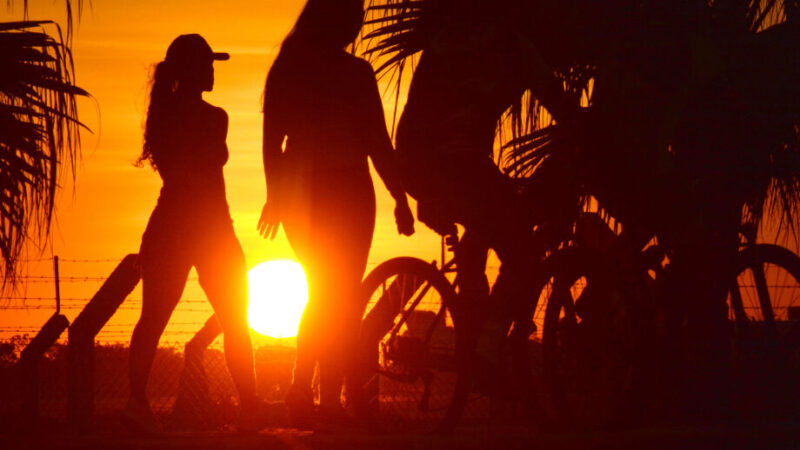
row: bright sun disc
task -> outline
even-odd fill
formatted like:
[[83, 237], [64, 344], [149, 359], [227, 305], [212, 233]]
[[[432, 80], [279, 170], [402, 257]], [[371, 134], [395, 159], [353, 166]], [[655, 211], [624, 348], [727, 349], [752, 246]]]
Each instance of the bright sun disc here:
[[248, 322], [253, 330], [263, 335], [275, 338], [284, 338], [296, 336], [299, 323], [308, 299], [308, 289], [307, 282], [303, 268], [299, 263], [289, 260], [274, 260], [259, 264], [251, 269], [248, 274], [249, 288]]

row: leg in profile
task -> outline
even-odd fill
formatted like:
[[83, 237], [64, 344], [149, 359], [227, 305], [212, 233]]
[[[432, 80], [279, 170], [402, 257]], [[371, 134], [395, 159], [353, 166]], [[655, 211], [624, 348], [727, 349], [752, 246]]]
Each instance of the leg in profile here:
[[355, 351], [362, 312], [358, 300], [358, 289], [360, 278], [358, 270], [351, 270], [334, 285], [336, 295], [329, 295], [326, 310], [326, 324], [324, 328], [328, 337], [320, 355], [320, 408], [337, 415], [342, 411], [341, 399], [342, 389], [345, 375], [354, 363], [351, 358]]
[[314, 397], [312, 387], [313, 378], [319, 355], [319, 345], [326, 337], [320, 328], [324, 323], [325, 316], [319, 310], [323, 306], [320, 300], [321, 293], [325, 291], [324, 282], [321, 278], [322, 273], [318, 258], [322, 247], [318, 242], [320, 236], [325, 237], [324, 233], [315, 233], [314, 222], [302, 214], [298, 216], [289, 215], [283, 224], [288, 239], [305, 272], [308, 281], [309, 297], [298, 327], [296, 346], [296, 357], [291, 388], [286, 397], [286, 404], [291, 425], [299, 428], [310, 429], [313, 423], [312, 417], [314, 412]]
[[317, 348], [319, 339], [317, 335], [319, 332], [317, 324], [319, 315], [317, 304], [316, 286], [310, 271], [307, 270], [309, 282], [309, 299], [299, 324], [296, 345], [296, 357], [291, 386], [285, 400], [291, 426], [303, 429], [311, 429], [313, 424], [314, 404], [314, 396], [312, 387], [314, 372], [317, 364], [318, 354]]
[[[506, 357], [510, 357], [511, 364], [505, 364], [501, 369], [504, 383], [496, 383], [497, 388], [495, 393], [500, 408], [496, 420], [506, 422], [510, 420], [522, 420], [526, 423], [541, 424], [547, 417], [539, 405], [538, 397], [531, 380], [533, 376], [531, 368], [530, 336], [534, 329], [533, 317], [541, 287], [545, 284], [540, 258], [543, 253], [537, 252], [529, 229], [522, 226], [513, 227], [509, 226], [511, 230], [493, 245], [501, 263], [500, 271], [492, 290], [490, 303], [495, 307], [489, 319], [489, 328], [493, 328], [494, 344], [495, 353], [499, 351], [498, 344], [502, 342]], [[513, 321], [513, 332], [508, 333]]]
[[297, 352], [292, 382], [293, 388], [298, 392], [302, 391], [304, 397], [311, 397], [313, 377], [319, 356], [320, 334], [321, 319], [325, 316], [320, 311], [322, 305], [320, 300], [321, 294], [326, 288], [319, 275], [319, 271], [313, 263], [303, 260], [303, 265], [309, 281], [309, 298], [298, 326], [297, 341]]
[[366, 266], [371, 244], [374, 212], [369, 210], [362, 213], [360, 220], [339, 230], [332, 255], [336, 255], [335, 261], [331, 257], [326, 265], [329, 293], [325, 298], [326, 331], [329, 338], [325, 340], [320, 357], [320, 406], [323, 413], [327, 411], [334, 423], [339, 423], [343, 420], [347, 421], [341, 404], [342, 389], [346, 374], [354, 370], [357, 341], [364, 307], [363, 300], [359, 296], [359, 290]]
[[199, 259], [196, 266], [200, 283], [212, 305], [223, 330], [225, 355], [228, 368], [238, 392], [243, 414], [253, 414], [256, 407], [255, 381], [253, 355], [247, 318], [247, 275], [245, 259], [242, 250], [231, 229], [230, 233], [217, 238], [217, 242], [206, 247], [207, 253]]
[[345, 264], [339, 252], [329, 252], [331, 256], [336, 255], [336, 259], [324, 258], [319, 254], [316, 259], [316, 263], [309, 272], [310, 288], [311, 295], [298, 331], [297, 356], [292, 392], [286, 402], [293, 400], [300, 413], [304, 413], [308, 403], [306, 399], [310, 394], [311, 378], [316, 363], [319, 367], [319, 417], [324, 423], [332, 414], [336, 415], [341, 408], [340, 400], [343, 375], [343, 366], [337, 350], [341, 345], [340, 332], [343, 312], [337, 299], [342, 298], [340, 272], [337, 268]]
[[159, 340], [182, 293], [190, 267], [187, 263], [177, 261], [173, 258], [150, 258], [142, 264], [142, 275], [143, 295], [141, 316], [133, 331], [129, 353], [130, 398], [126, 409], [128, 417], [140, 428], [152, 430], [155, 425], [146, 395], [146, 387]]
[[482, 327], [486, 314], [488, 305], [489, 287], [488, 280], [485, 272], [489, 249], [485, 240], [480, 234], [473, 231], [470, 227], [466, 227], [465, 231], [461, 239], [454, 249], [454, 253], [457, 269], [457, 274], [455, 282], [459, 289], [460, 307], [453, 313], [459, 315], [460, 322], [467, 324], [465, 328], [471, 330], [468, 335], [472, 337], [477, 337], [478, 330]]

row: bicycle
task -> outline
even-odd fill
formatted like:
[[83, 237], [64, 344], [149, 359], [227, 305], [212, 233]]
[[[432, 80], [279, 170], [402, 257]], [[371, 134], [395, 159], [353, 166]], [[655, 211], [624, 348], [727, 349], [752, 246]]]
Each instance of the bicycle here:
[[[484, 369], [497, 370], [498, 366], [480, 368], [475, 353], [481, 322], [475, 320], [476, 305], [460, 304], [453, 277], [456, 271], [455, 257], [447, 257], [447, 250], [452, 251], [460, 243], [456, 235], [442, 236], [441, 265], [410, 257], [398, 257], [383, 262], [368, 274], [362, 284], [365, 311], [362, 322], [359, 351], [360, 380], [350, 387], [359, 391], [354, 397], [365, 404], [366, 414], [374, 418], [377, 412], [383, 419], [382, 428], [426, 431], [449, 432], [465, 417], [477, 422], [488, 418], [497, 397], [517, 394], [513, 389], [499, 394], [494, 384], [500, 375], [488, 376]], [[505, 357], [523, 373], [530, 364], [527, 345], [531, 327], [518, 325], [533, 315], [533, 310], [515, 323], [515, 330], [504, 339]], [[534, 400], [525, 396], [525, 403]]]
[[[406, 429], [448, 431], [463, 417], [486, 419], [492, 403], [485, 393], [475, 391], [475, 378], [464, 373], [476, 373], [473, 332], [459, 314], [458, 295], [451, 279], [455, 269], [455, 259], [446, 259], [445, 248], [458, 244], [454, 236], [442, 240], [442, 266], [409, 257], [393, 258], [377, 266], [362, 283], [366, 307], [362, 324], [360, 351], [363, 371], [369, 373], [360, 387], [372, 413], [378, 412], [391, 423], [384, 426]], [[579, 247], [572, 244], [549, 256], [544, 265], [546, 286], [533, 286], [535, 298], [543, 297], [546, 301], [538, 305], [537, 311], [544, 311], [541, 364], [544, 374], [545, 393], [539, 393], [548, 415], [561, 422], [577, 422], [564, 411], [587, 410], [576, 406], [575, 384], [564, 361], [575, 356], [568, 344], [570, 332], [589, 328], [585, 313], [575, 307], [588, 284], [598, 285], [598, 278], [605, 278], [606, 291], [621, 282], [606, 271], [587, 271], [587, 267], [613, 267], [626, 258], [596, 252], [591, 263]], [[754, 234], [745, 230], [740, 251], [738, 289], [732, 289], [729, 303], [738, 336], [752, 335], [756, 329], [767, 335], [784, 327], [793, 305], [800, 305], [800, 258], [785, 248], [772, 244], [755, 244]], [[606, 337], [624, 346], [637, 341], [631, 336], [651, 333], [654, 325], [652, 302], [627, 302], [640, 310], [634, 311], [608, 308], [600, 314], [621, 313], [616, 323], [597, 319], [593, 328], [607, 330]], [[609, 405], [599, 409], [599, 416], [590, 420], [589, 428], [600, 426], [610, 420], [629, 380], [634, 361], [625, 358], [638, 350], [627, 348], [614, 355], [595, 351], [595, 360], [621, 375], [616, 387], [598, 386]], [[626, 297], [640, 299], [657, 288], [652, 286], [665, 269], [664, 256], [658, 247], [652, 245], [632, 256], [642, 263], [629, 265], [615, 276], [627, 277], [627, 286], [638, 286], [639, 292]], [[636, 332], [625, 328], [635, 322], [632, 317], [649, 317]], [[761, 312], [760, 317], [776, 317], [781, 320], [760, 320], [752, 311]], [[604, 298], [601, 289], [594, 289], [596, 298]], [[585, 354], [590, 347], [584, 346], [579, 350]], [[554, 291], [562, 295], [554, 300]], [[581, 418], [586, 429], [587, 418]], [[576, 358], [573, 363], [587, 361]]]
[[457, 383], [456, 341], [457, 319], [452, 310], [457, 298], [456, 290], [447, 275], [455, 272], [455, 258], [446, 259], [445, 248], [455, 244], [454, 239], [442, 237], [442, 264], [437, 268], [436, 261], [429, 263], [414, 257], [398, 257], [383, 262], [370, 272], [362, 283], [363, 302], [366, 306], [361, 326], [359, 359], [364, 379], [360, 382], [361, 394], [372, 412], [379, 412], [382, 417], [394, 419], [396, 424], [387, 426], [429, 431], [443, 419], [452, 402]]
[[[656, 336], [680, 331], [669, 327], [668, 308], [658, 296], [659, 280], [668, 269], [663, 252], [656, 244], [640, 251], [641, 246], [621, 246], [603, 251], [573, 245], [553, 255], [548, 263], [554, 279], [547, 287], [543, 337], [542, 362], [550, 414], [572, 427], [593, 429], [601, 427], [614, 420], [634, 382], [634, 372], [653, 350], [650, 346]], [[800, 336], [797, 320], [789, 321], [790, 315], [800, 303], [800, 257], [779, 245], [757, 243], [754, 229], [744, 225], [736, 267], [737, 283], [729, 289], [728, 299], [729, 319], [733, 327], [732, 341], [740, 356], [748, 346], [776, 348]], [[615, 240], [624, 240], [623, 236], [614, 236]]]

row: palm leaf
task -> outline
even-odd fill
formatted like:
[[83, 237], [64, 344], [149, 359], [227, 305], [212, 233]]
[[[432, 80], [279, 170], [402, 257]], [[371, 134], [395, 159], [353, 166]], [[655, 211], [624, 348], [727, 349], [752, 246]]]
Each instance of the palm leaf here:
[[53, 217], [55, 195], [61, 167], [65, 162], [73, 171], [78, 157], [80, 139], [79, 128], [87, 128], [78, 120], [76, 98], [89, 94], [74, 84], [74, 69], [71, 53], [58, 25], [47, 21], [22, 21], [0, 24], [0, 64], [3, 68], [0, 78], [0, 205], [0, 257], [4, 261], [0, 271], [4, 286], [14, 285], [19, 257], [28, 239], [41, 249], [47, 241]]

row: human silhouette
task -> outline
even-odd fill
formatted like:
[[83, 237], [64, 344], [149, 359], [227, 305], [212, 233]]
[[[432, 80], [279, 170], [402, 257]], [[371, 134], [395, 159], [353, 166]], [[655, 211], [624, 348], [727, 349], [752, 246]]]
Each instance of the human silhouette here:
[[150, 164], [163, 179], [163, 187], [142, 239], [140, 253], [143, 293], [141, 316], [133, 332], [130, 348], [130, 380], [131, 394], [126, 411], [127, 417], [141, 428], [153, 431], [155, 424], [146, 396], [145, 389], [159, 339], [183, 291], [190, 269], [195, 266], [200, 282], [224, 331], [224, 345], [227, 364], [239, 394], [241, 406], [240, 427], [250, 427], [256, 401], [252, 350], [247, 321], [247, 282], [245, 257], [234, 232], [225, 194], [223, 167], [228, 158], [226, 139], [228, 119], [225, 111], [204, 101], [201, 92], [212, 90], [214, 81], [213, 60], [228, 60], [228, 53], [214, 53], [200, 34], [179, 35], [170, 45], [164, 60], [155, 66], [145, 127], [143, 151], [138, 162]]
[[[484, 1], [453, 1], [439, 31], [433, 34], [418, 60], [408, 92], [408, 99], [398, 124], [396, 139], [398, 156], [403, 164], [407, 189], [418, 202], [418, 219], [442, 235], [454, 234], [456, 222], [465, 228], [455, 251], [458, 291], [465, 304], [478, 309], [467, 315], [471, 328], [483, 328], [478, 353], [494, 359], [498, 353], [495, 349], [514, 321], [515, 332], [526, 337], [532, 332], [530, 291], [541, 271], [539, 266], [549, 245], [555, 247], [571, 217], [569, 213], [578, 209], [578, 198], [572, 172], [562, 170], [564, 154], [554, 154], [537, 168], [537, 177], [521, 183], [503, 173], [492, 159], [498, 118], [530, 88], [550, 110], [559, 112], [559, 120], [572, 112], [560, 83], [538, 55], [528, 49], [529, 43], [511, 24], [510, 16], [524, 8], [506, 10]], [[496, 281], [491, 287], [485, 274], [489, 248], [494, 250], [501, 263]]]
[[315, 363], [320, 367], [320, 419], [342, 418], [341, 391], [343, 378], [358, 330], [363, 307], [359, 302], [357, 293], [366, 265], [373, 234], [375, 215], [375, 196], [368, 164], [369, 157], [396, 202], [395, 213], [398, 230], [403, 235], [413, 234], [413, 219], [395, 162], [393, 147], [386, 128], [382, 106], [373, 69], [368, 63], [343, 50], [354, 41], [364, 19], [361, 0], [308, 0], [294, 27], [286, 38], [267, 78], [264, 102], [263, 156], [268, 195], [258, 226], [263, 236], [273, 238], [282, 222], [290, 243], [306, 271], [309, 282], [309, 300], [298, 329], [296, 362], [293, 384], [286, 401], [291, 420], [297, 425], [310, 425], [314, 406], [311, 385]]

